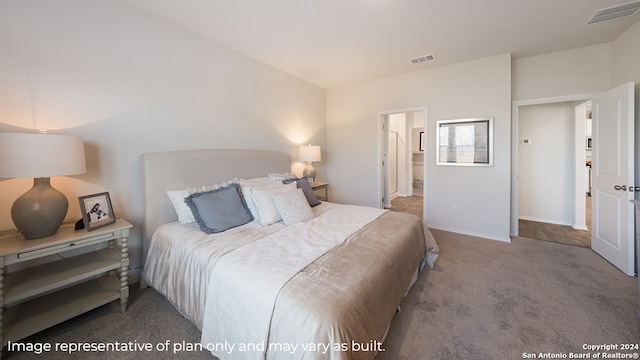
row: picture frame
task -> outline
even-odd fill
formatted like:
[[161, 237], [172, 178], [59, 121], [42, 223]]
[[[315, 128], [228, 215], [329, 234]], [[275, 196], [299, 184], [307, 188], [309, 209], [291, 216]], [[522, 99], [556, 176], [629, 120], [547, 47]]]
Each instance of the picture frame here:
[[108, 191], [100, 193], [92, 194], [78, 197], [84, 225], [88, 232], [104, 226], [114, 223], [116, 220]]
[[424, 131], [421, 131], [419, 134], [419, 151], [424, 151]]
[[475, 118], [448, 120], [441, 120], [436, 122], [436, 165], [453, 166], [481, 166], [488, 167], [493, 166], [493, 117], [480, 117]]

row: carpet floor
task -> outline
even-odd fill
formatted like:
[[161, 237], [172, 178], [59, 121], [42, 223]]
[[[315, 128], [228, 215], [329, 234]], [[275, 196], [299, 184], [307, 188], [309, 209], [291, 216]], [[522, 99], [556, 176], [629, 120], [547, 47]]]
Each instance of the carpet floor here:
[[[401, 304], [402, 311], [394, 318], [382, 351], [375, 359], [521, 359], [532, 353], [538, 359], [540, 354], [601, 353], [605, 351], [588, 351], [583, 348], [588, 345], [617, 344], [639, 344], [640, 338], [635, 313], [638, 306], [638, 279], [625, 275], [589, 249], [515, 237], [511, 244], [441, 231], [432, 230], [442, 250], [434, 268], [423, 272], [411, 291]], [[125, 314], [120, 313], [118, 301], [106, 305], [20, 341], [23, 345], [113, 342], [148, 344], [154, 349], [115, 352], [51, 351], [38, 355], [31, 351], [5, 351], [6, 359], [158, 359], [213, 359], [210, 354], [200, 351], [181, 351], [181, 346], [198, 343], [200, 334], [196, 327], [183, 317], [156, 291], [149, 288], [141, 290], [133, 284], [130, 306]], [[633, 354], [638, 350], [619, 350], [607, 353]]]

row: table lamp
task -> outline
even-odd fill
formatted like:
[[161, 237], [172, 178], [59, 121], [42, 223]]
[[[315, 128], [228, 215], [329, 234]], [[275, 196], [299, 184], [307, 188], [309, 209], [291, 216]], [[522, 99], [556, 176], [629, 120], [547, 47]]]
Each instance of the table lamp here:
[[321, 150], [320, 146], [313, 146], [310, 144], [306, 146], [300, 146], [298, 160], [301, 161], [306, 161], [307, 165], [303, 172], [303, 177], [308, 178], [312, 178], [314, 182], [316, 178], [316, 171], [312, 165], [312, 162], [316, 161], [321, 161]]
[[60, 192], [50, 185], [50, 176], [64, 176], [85, 173], [86, 167], [83, 141], [81, 137], [62, 135], [27, 133], [0, 133], [0, 178], [34, 178], [34, 184], [32, 188], [17, 199], [12, 206], [11, 211], [12, 220], [20, 233], [27, 239], [37, 239], [55, 234], [65, 218], [68, 208], [68, 199]]

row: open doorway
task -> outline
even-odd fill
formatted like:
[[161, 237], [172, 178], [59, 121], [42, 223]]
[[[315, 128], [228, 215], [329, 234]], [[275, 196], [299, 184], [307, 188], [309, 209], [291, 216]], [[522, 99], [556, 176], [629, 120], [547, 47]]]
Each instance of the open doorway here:
[[426, 114], [426, 109], [420, 108], [385, 112], [379, 113], [380, 131], [380, 173], [381, 207], [403, 212], [412, 213], [424, 219], [424, 190], [425, 178], [424, 155], [425, 145], [424, 126]]
[[587, 147], [590, 136], [590, 102], [578, 101], [559, 101], [553, 102], [518, 106], [517, 137], [517, 205], [517, 227], [519, 236], [535, 239], [589, 248], [591, 247], [590, 165], [591, 157], [590, 151]]
[[[519, 187], [523, 177], [519, 168], [522, 164], [519, 158], [520, 142], [527, 140], [519, 138], [520, 110], [529, 105], [558, 103], [563, 102], [577, 102], [576, 108], [590, 100], [592, 111], [592, 150], [593, 154], [591, 192], [591, 249], [603, 257], [626, 274], [631, 276], [635, 274], [635, 249], [634, 207], [631, 201], [638, 198], [634, 168], [638, 168], [635, 156], [635, 142], [636, 136], [634, 111], [635, 107], [634, 82], [628, 82], [600, 93], [566, 96], [529, 100], [518, 100], [513, 103], [512, 144], [512, 179], [511, 236], [519, 236]], [[578, 179], [584, 176], [585, 166], [575, 159], [574, 177]], [[589, 147], [588, 138], [589, 137], [576, 137], [574, 144], [576, 149]], [[579, 199], [581, 195], [574, 195], [575, 200]]]

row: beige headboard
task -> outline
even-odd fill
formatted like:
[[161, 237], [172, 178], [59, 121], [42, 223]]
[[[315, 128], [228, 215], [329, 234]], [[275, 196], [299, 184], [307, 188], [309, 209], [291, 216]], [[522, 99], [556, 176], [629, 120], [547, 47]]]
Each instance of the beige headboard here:
[[157, 227], [165, 223], [177, 220], [177, 216], [165, 191], [178, 190], [193, 186], [214, 184], [226, 181], [234, 177], [244, 178], [263, 177], [270, 173], [282, 173], [291, 171], [291, 161], [288, 154], [274, 151], [209, 149], [151, 153], [143, 154], [144, 212], [143, 233], [144, 253], [146, 254], [150, 239]]

